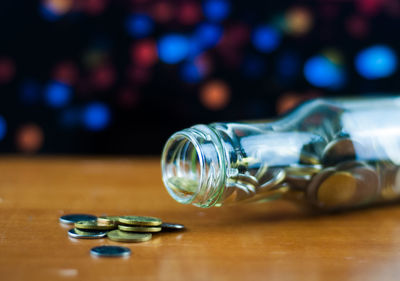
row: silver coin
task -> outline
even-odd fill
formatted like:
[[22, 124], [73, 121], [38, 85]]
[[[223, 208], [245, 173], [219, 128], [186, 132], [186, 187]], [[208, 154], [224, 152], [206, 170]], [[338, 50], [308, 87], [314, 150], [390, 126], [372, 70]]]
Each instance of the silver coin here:
[[64, 215], [59, 218], [60, 223], [69, 224], [73, 224], [80, 221], [93, 221], [97, 220], [97, 217], [93, 215], [87, 214], [66, 214], [68, 215]]
[[129, 248], [118, 246], [99, 246], [91, 249], [90, 253], [95, 256], [102, 257], [125, 257], [130, 255], [131, 254], [131, 250]]
[[171, 223], [162, 223], [161, 225], [162, 231], [169, 231], [184, 230], [185, 228], [185, 226], [181, 224]]
[[68, 235], [73, 238], [84, 239], [93, 239], [104, 238], [107, 234], [107, 232], [85, 232], [85, 234], [81, 234], [76, 232], [74, 228], [68, 231]]

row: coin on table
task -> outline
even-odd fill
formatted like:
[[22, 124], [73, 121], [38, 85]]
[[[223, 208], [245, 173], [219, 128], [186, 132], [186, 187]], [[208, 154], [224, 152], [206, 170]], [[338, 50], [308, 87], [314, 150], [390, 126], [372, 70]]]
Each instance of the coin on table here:
[[166, 222], [161, 224], [162, 231], [171, 231], [184, 230], [185, 228], [185, 226], [181, 224], [171, 223], [166, 223]]
[[136, 233], [126, 232], [118, 230], [114, 230], [107, 233], [107, 237], [111, 240], [121, 242], [144, 242], [149, 240], [153, 237], [151, 233]]
[[125, 257], [130, 255], [131, 254], [131, 250], [129, 248], [118, 246], [99, 246], [91, 249], [90, 253], [95, 256], [104, 257]]
[[68, 214], [60, 217], [59, 220], [61, 223], [68, 224], [73, 224], [80, 221], [94, 221], [98, 218], [96, 216], [88, 214]]
[[158, 226], [162, 224], [162, 222], [159, 218], [143, 216], [123, 216], [119, 217], [119, 222], [125, 224], [139, 226]]
[[119, 216], [100, 216], [97, 218], [97, 222], [99, 222], [101, 224], [118, 224]]
[[356, 158], [356, 153], [354, 144], [353, 140], [352, 140], [348, 138], [342, 138], [344, 139], [335, 140], [329, 143], [326, 147], [323, 152], [322, 159], [322, 163], [326, 165], [332, 165], [344, 161], [348, 160], [352, 160]]
[[68, 235], [73, 238], [84, 239], [91, 239], [104, 238], [107, 234], [107, 232], [81, 232], [76, 229], [73, 228], [68, 231]]
[[317, 199], [319, 204], [326, 207], [333, 207], [347, 205], [351, 202], [351, 200], [355, 195], [357, 191], [357, 181], [355, 177], [349, 172], [340, 171], [334, 173], [322, 181], [318, 189], [317, 194]]
[[81, 221], [75, 223], [75, 228], [81, 229], [84, 230], [111, 230], [116, 228], [116, 226], [112, 224], [103, 224], [99, 223], [96, 221]]
[[122, 231], [131, 232], [140, 232], [147, 233], [160, 232], [162, 228], [158, 226], [159, 227], [147, 226], [140, 226], [122, 225], [118, 225], [118, 229]]

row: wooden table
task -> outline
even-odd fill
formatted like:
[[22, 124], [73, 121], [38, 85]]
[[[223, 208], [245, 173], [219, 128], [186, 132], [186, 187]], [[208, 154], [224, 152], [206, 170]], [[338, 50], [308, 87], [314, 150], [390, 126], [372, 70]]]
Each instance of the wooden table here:
[[[2, 157], [0, 163], [0, 280], [175, 280], [335, 280], [400, 280], [400, 206], [395, 205], [332, 215], [321, 215], [311, 214], [285, 202], [280, 202], [205, 209], [179, 204], [172, 200], [165, 190], [161, 181], [159, 159], [153, 158], [136, 159], [30, 158]], [[58, 222], [59, 215], [78, 212], [115, 215], [131, 214], [157, 216], [167, 221], [185, 224], [189, 230], [183, 232], [158, 234], [150, 241], [136, 244], [118, 243], [106, 239], [92, 240], [78, 240], [67, 237], [68, 228]], [[94, 258], [89, 253], [91, 248], [100, 245], [123, 245], [133, 250], [130, 258]]]

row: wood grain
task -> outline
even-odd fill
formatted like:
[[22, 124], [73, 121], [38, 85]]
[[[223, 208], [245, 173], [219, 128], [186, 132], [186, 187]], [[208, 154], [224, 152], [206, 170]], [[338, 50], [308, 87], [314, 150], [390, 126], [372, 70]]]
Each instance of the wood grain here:
[[[332, 215], [320, 215], [311, 213], [286, 202], [279, 202], [207, 209], [178, 204], [169, 197], [161, 182], [159, 162], [157, 158], [130, 159], [96, 158], [24, 158], [2, 157], [0, 161], [0, 280], [211, 280], [368, 280], [398, 280], [400, 275], [400, 206], [395, 205]], [[67, 233], [68, 228], [58, 223], [59, 215], [76, 212], [83, 213], [121, 215], [131, 214], [156, 216], [166, 221], [186, 224], [188, 231], [156, 235], [151, 241], [137, 244], [116, 243], [106, 239], [94, 240], [79, 240], [68, 238]], [[90, 248], [99, 245], [127, 245], [132, 251], [131, 257], [124, 259], [95, 258], [89, 255]]]

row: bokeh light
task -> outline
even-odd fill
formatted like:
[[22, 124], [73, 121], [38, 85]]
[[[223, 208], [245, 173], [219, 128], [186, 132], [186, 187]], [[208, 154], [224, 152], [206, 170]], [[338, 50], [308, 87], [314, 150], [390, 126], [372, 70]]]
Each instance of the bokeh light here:
[[312, 27], [313, 23], [313, 20], [311, 12], [307, 8], [303, 7], [294, 7], [287, 11], [286, 15], [285, 15], [287, 31], [291, 34], [296, 36], [300, 36], [309, 32]]
[[83, 5], [83, 8], [86, 13], [90, 15], [95, 16], [100, 14], [103, 13], [107, 6], [109, 0], [87, 0], [83, 1], [76, 1], [80, 4]]
[[149, 67], [155, 64], [156, 63], [158, 58], [157, 53], [157, 47], [155, 41], [149, 39], [145, 39], [134, 44], [132, 48], [131, 55], [133, 63], [144, 67]]
[[52, 81], [54, 82], [49, 83], [46, 88], [45, 91], [45, 100], [47, 104], [48, 105], [55, 108], [63, 107], [69, 103], [72, 97], [72, 93], [71, 88], [67, 85], [63, 83], [56, 81]]
[[309, 83], [313, 85], [318, 87], [335, 88], [341, 87], [345, 81], [345, 75], [344, 71], [341, 66], [340, 66], [325, 56], [321, 55], [316, 55], [307, 60], [304, 66], [304, 73], [305, 77]]
[[61, 17], [71, 11], [72, 7], [73, 9], [74, 1], [72, 0], [43, 0], [40, 6], [40, 11], [42, 16], [45, 20], [52, 21], [58, 20]]
[[6, 135], [7, 131], [7, 125], [6, 121], [3, 116], [0, 116], [0, 141], [4, 139]]
[[26, 79], [21, 83], [20, 90], [20, 98], [23, 103], [28, 104], [34, 104], [39, 101], [41, 97], [40, 92], [40, 86], [38, 82], [32, 79]]
[[38, 126], [35, 124], [29, 124], [22, 126], [17, 132], [16, 136], [17, 148], [21, 151], [27, 153], [32, 153], [36, 152], [42, 147], [44, 139], [44, 135], [42, 129]]
[[350, 35], [355, 37], [356, 38], [362, 38], [366, 36], [368, 34], [369, 30], [369, 25], [367, 21], [362, 17], [358, 15], [354, 15], [356, 16], [351, 16], [345, 23], [347, 31]]
[[152, 7], [151, 14], [152, 16], [155, 20], [156, 21], [160, 23], [166, 23], [170, 21], [174, 16], [174, 5], [170, 3], [167, 1], [160, 1], [155, 3]]
[[177, 13], [178, 20], [183, 24], [186, 25], [192, 25], [198, 23], [201, 19], [202, 14], [201, 13], [201, 8], [198, 3], [190, 1], [191, 2], [184, 2], [181, 4]]
[[281, 40], [281, 36], [279, 32], [275, 29], [267, 25], [262, 25], [264, 26], [259, 26], [254, 29], [252, 36], [252, 41], [255, 48], [261, 52], [268, 53], [274, 51], [279, 45]]
[[203, 13], [204, 15], [208, 20], [218, 22], [223, 20], [227, 18], [230, 12], [230, 3], [226, 0], [205, 0], [203, 3]]
[[183, 60], [188, 54], [189, 48], [189, 44], [188, 40], [185, 36], [178, 34], [170, 34], [162, 36], [158, 43], [158, 55], [160, 59], [164, 62], [168, 64], [175, 64]]
[[98, 102], [94, 102], [86, 106], [83, 113], [83, 124], [85, 128], [91, 131], [99, 131], [103, 130], [109, 125], [111, 117], [111, 113], [107, 105], [103, 103]]
[[4, 84], [9, 82], [13, 79], [15, 75], [16, 69], [14, 62], [10, 58], [6, 57], [2, 57], [1, 59], [0, 57], [0, 84]]
[[383, 78], [387, 77], [391, 75], [396, 71], [397, 65], [397, 56], [393, 50], [389, 46], [381, 45], [374, 45], [376, 46], [369, 47], [359, 52], [355, 59], [355, 65], [357, 70], [360, 75], [367, 79], [376, 79]]
[[295, 77], [299, 71], [301, 66], [300, 65], [300, 59], [298, 54], [292, 51], [286, 51], [284, 52], [278, 56], [277, 63], [277, 72], [279, 76], [285, 79]]
[[154, 24], [152, 20], [148, 15], [144, 14], [138, 14], [136, 13], [129, 16], [126, 21], [126, 27], [128, 34], [129, 34], [133, 37], [138, 38], [142, 38], [147, 36], [153, 31], [154, 25]]
[[280, 95], [277, 101], [276, 108], [277, 113], [281, 115], [286, 113], [293, 109], [301, 103], [307, 100], [320, 96], [320, 93], [316, 92], [312, 92], [300, 93], [292, 91], [289, 91], [284, 93]]
[[77, 80], [79, 75], [77, 66], [72, 62], [61, 62], [56, 65], [53, 71], [53, 76], [54, 80], [61, 82], [68, 85], [73, 85], [75, 84]]
[[207, 108], [214, 111], [220, 110], [226, 107], [229, 103], [231, 94], [230, 95], [230, 90], [228, 86], [225, 82], [219, 80], [215, 80], [206, 83], [201, 89], [200, 94], [200, 100], [203, 105]]
[[113, 66], [112, 66], [108, 64], [104, 64], [95, 69], [94, 70], [91, 74], [91, 80], [92, 84], [95, 89], [105, 91], [103, 90], [108, 90], [114, 83], [116, 79], [116, 74], [114, 69]]
[[217, 24], [205, 23], [201, 23], [196, 29], [194, 33], [194, 40], [195, 40], [194, 44], [196, 44], [198, 48], [202, 49], [205, 48], [210, 48], [214, 46], [218, 43], [222, 36], [223, 30], [221, 26]]

